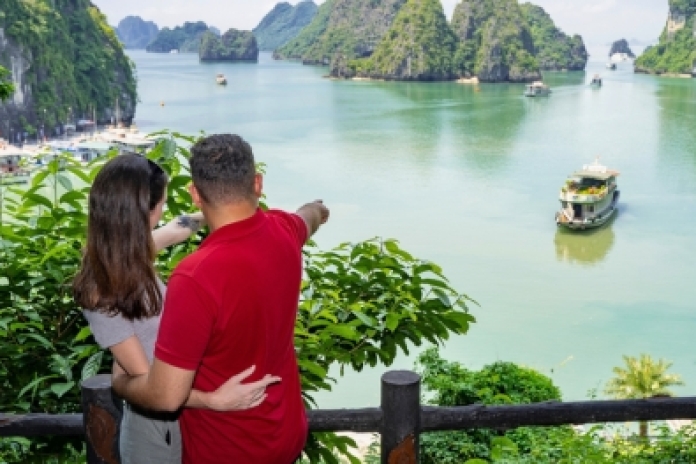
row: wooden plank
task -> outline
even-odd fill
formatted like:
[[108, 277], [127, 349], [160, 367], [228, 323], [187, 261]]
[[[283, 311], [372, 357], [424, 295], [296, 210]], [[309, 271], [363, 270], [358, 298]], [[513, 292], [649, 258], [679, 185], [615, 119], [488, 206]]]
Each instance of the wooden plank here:
[[344, 431], [345, 432], [379, 432], [382, 421], [382, 410], [379, 408], [366, 408], [362, 409], [315, 410], [307, 411], [310, 432]]
[[14, 415], [0, 414], [0, 437], [17, 436], [27, 437], [55, 435], [66, 436], [77, 436], [84, 435], [83, 418], [82, 414], [64, 414], [58, 415], [40, 414]]
[[696, 419], [696, 396], [682, 398], [657, 398], [638, 400], [591, 401], [583, 402], [552, 402], [524, 405], [489, 406], [477, 405], [458, 407], [424, 407], [421, 418], [422, 431], [455, 430], [482, 428], [509, 429], [525, 426], [547, 426], [612, 422], [624, 422], [678, 419]]

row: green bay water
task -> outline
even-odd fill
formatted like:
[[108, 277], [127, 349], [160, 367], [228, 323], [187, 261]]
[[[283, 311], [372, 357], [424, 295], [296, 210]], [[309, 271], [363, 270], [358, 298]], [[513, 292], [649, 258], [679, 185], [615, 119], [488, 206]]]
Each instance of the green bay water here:
[[[551, 376], [568, 400], [584, 400], [594, 388], [600, 393], [622, 356], [644, 353], [674, 361], [673, 371], [682, 375], [687, 385], [675, 390], [682, 396], [696, 393], [696, 80], [661, 78], [633, 74], [630, 64], [620, 64], [617, 71], [606, 70], [603, 63], [590, 63], [586, 72], [545, 74], [545, 81], [554, 89], [551, 98], [524, 99], [522, 85], [462, 85], [454, 83], [399, 83], [336, 81], [324, 78], [327, 69], [274, 60], [262, 53], [258, 64], [223, 63], [200, 64], [196, 55], [163, 55], [129, 52], [137, 67], [140, 100], [135, 121], [144, 132], [165, 128], [188, 132], [237, 132], [252, 144], [257, 159], [268, 164], [265, 188], [272, 206], [291, 209], [321, 197], [331, 209], [331, 220], [316, 236], [322, 248], [378, 236], [397, 238], [406, 250], [441, 265], [455, 288], [472, 296], [480, 305], [470, 307], [478, 320], [467, 335], [449, 339], [441, 354], [475, 369], [500, 359], [526, 365]], [[603, 164], [620, 171], [620, 214], [606, 227], [590, 233], [567, 233], [557, 230], [554, 220], [560, 188], [568, 174], [599, 157]], [[383, 366], [358, 373], [346, 372], [332, 392], [317, 396], [321, 408], [373, 406], [379, 403], [379, 376], [387, 369]], [[594, 72], [603, 74], [604, 86], [598, 91], [587, 86]], [[413, 368], [414, 355], [400, 357], [392, 368]], [[229, 81], [226, 88], [215, 84], [215, 74], [224, 73]]]

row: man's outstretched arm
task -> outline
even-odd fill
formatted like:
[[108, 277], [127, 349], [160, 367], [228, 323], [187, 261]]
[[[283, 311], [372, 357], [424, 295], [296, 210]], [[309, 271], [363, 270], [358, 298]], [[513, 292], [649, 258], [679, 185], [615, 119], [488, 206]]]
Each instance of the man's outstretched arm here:
[[306, 204], [297, 210], [296, 214], [302, 218], [307, 226], [308, 238], [309, 238], [318, 230], [320, 226], [328, 221], [329, 217], [329, 209], [324, 205], [322, 200], [317, 200], [313, 202]]

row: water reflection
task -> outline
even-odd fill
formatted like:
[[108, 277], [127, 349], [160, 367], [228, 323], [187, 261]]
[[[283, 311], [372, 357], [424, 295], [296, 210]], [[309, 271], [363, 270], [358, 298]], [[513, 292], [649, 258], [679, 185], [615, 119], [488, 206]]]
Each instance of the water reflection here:
[[567, 72], [555, 71], [547, 71], [543, 73], [544, 83], [550, 86], [552, 89], [561, 86], [566, 86], [583, 85], [588, 83], [589, 79], [586, 72], [584, 71], [571, 71]]
[[661, 107], [660, 118], [660, 154], [661, 167], [665, 168], [674, 185], [681, 184], [685, 191], [692, 192], [696, 181], [696, 157], [693, 153], [696, 149], [696, 99], [696, 87], [691, 79], [670, 79], [664, 78], [659, 82], [660, 88], [658, 95]]
[[614, 245], [615, 237], [612, 226], [620, 212], [617, 211], [613, 218], [603, 226], [596, 229], [592, 229], [585, 231], [570, 231], [563, 228], [559, 228], [555, 235], [554, 241], [556, 253], [558, 261], [588, 266], [596, 265], [604, 260]]

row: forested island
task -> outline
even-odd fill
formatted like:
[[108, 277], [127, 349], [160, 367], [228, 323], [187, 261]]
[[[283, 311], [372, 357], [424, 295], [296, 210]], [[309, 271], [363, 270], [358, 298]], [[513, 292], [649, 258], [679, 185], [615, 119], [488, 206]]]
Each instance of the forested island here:
[[133, 118], [137, 99], [136, 86], [132, 65], [114, 31], [98, 8], [88, 0], [77, 0], [70, 2], [55, 2], [54, 6], [44, 2], [29, 2], [18, 0], [4, 0], [0, 20], [0, 65], [8, 69], [15, 89], [12, 97], [0, 106], [0, 121], [7, 122], [8, 127], [3, 123], [0, 130], [5, 131], [36, 133], [38, 127], [43, 126], [48, 134], [71, 117], [96, 116], [99, 121], [110, 121], [115, 112], [115, 105], [118, 98], [121, 119], [127, 122]]
[[199, 52], [199, 59], [202, 61], [257, 61], [259, 52], [257, 41], [252, 32], [230, 29], [220, 37], [209, 31], [205, 32], [202, 37]]
[[[184, 53], [198, 53], [203, 34], [210, 30], [209, 26], [202, 20], [197, 22], [185, 22], [183, 26], [177, 26], [172, 29], [166, 27], [161, 29], [155, 39], [146, 47], [146, 51], [158, 53], [169, 53], [173, 51]], [[210, 32], [215, 34], [215, 30]]]
[[145, 21], [138, 16], [128, 16], [121, 20], [115, 29], [118, 37], [127, 49], [144, 49], [157, 37], [159, 30], [158, 26], [153, 21]]
[[529, 4], [520, 5], [517, 0], [463, 0], [456, 6], [451, 23], [447, 22], [441, 2], [437, 0], [328, 0], [320, 6], [312, 22], [294, 38], [274, 52], [275, 59], [301, 60], [305, 64], [330, 65], [330, 76], [342, 78], [369, 78], [391, 80], [449, 80], [473, 77], [485, 82], [527, 82], [539, 79], [541, 70], [583, 70], [588, 58], [583, 40], [579, 35], [569, 36], [556, 27], [549, 15], [540, 7]]
[[305, 0], [298, 3], [294, 6], [287, 2], [278, 3], [261, 21], [252, 31], [257, 41], [260, 50], [269, 51], [273, 51], [297, 36], [301, 31], [305, 27], [310, 23], [316, 14], [318, 9], [317, 5], [311, 0]]
[[669, 11], [667, 23], [660, 37], [658, 44], [647, 48], [643, 54], [635, 60], [635, 72], [639, 73], [660, 74], [691, 74], [696, 75], [696, 0], [669, 0]]

